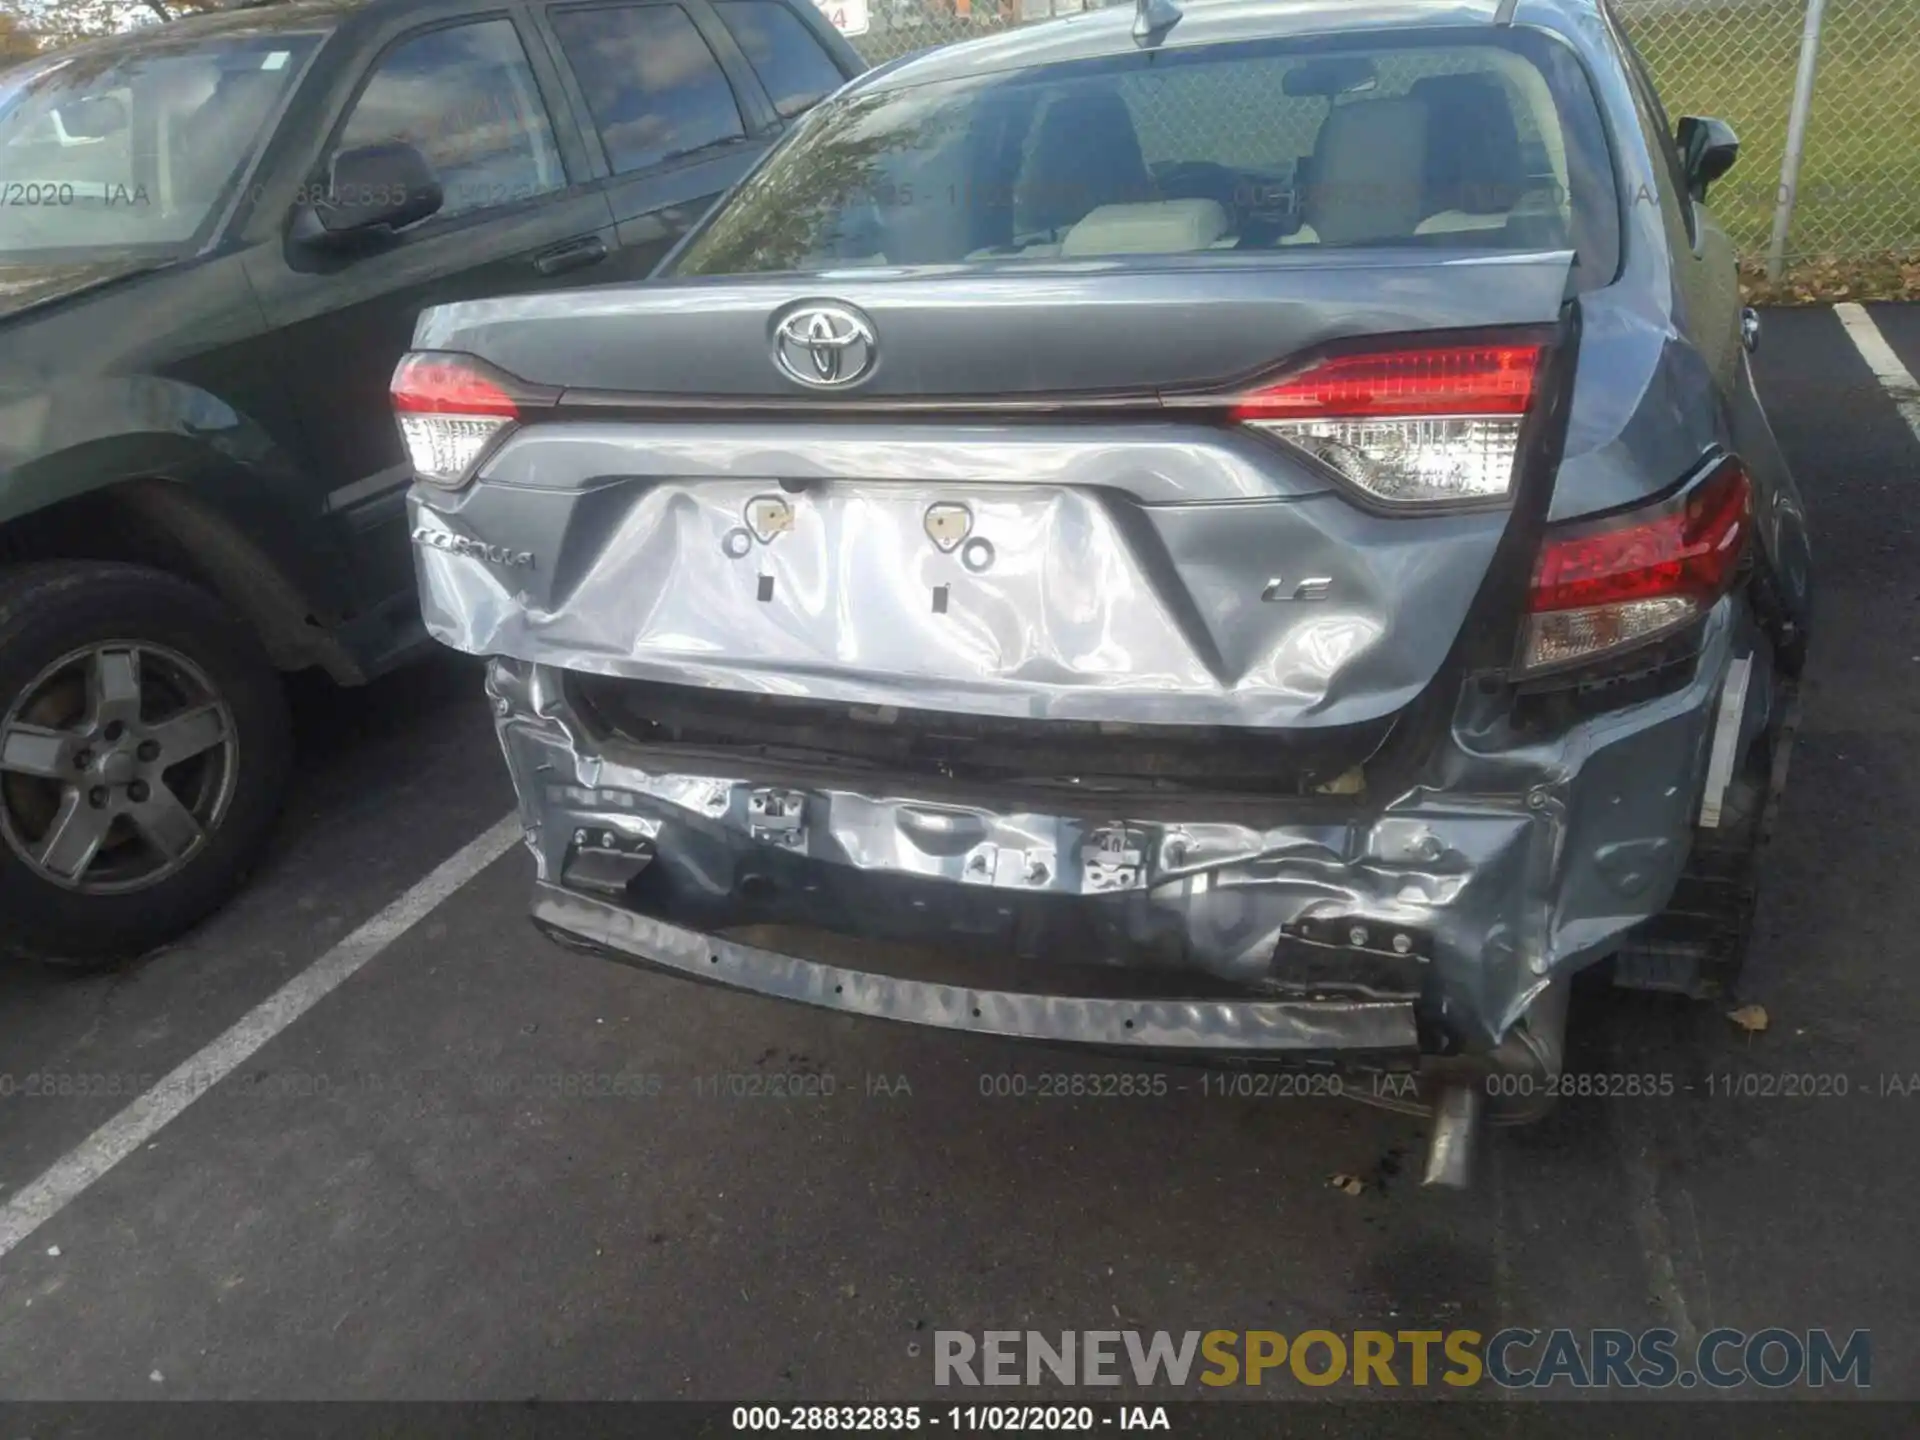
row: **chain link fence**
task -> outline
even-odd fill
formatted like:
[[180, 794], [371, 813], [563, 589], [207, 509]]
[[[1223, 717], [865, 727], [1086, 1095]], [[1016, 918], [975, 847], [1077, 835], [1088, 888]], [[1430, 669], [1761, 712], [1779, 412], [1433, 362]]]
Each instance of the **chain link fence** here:
[[[1786, 247], [1788, 261], [1815, 256], [1863, 256], [1891, 252], [1920, 252], [1920, 0], [1826, 0], [1818, 33], [1817, 67]], [[1782, 169], [1808, 0], [1616, 0], [1617, 7], [1648, 62], [1671, 114], [1715, 114], [1732, 124], [1743, 140], [1740, 166], [1713, 194], [1714, 211], [1749, 256], [1765, 254], [1780, 198]]]
[[[1920, 0], [1825, 0], [1817, 70], [1785, 252], [1785, 260], [1901, 258], [1920, 269]], [[1781, 175], [1808, 5], [1820, 0], [1614, 0], [1616, 9], [1649, 65], [1670, 115], [1715, 115], [1730, 122], [1742, 139], [1741, 164], [1713, 193], [1713, 208], [1753, 267], [1764, 261], [1782, 194]], [[852, 41], [874, 63], [922, 49], [1099, 7], [1099, 0], [869, 0], [868, 29]], [[1258, 96], [1219, 97], [1245, 118], [1259, 114]]]

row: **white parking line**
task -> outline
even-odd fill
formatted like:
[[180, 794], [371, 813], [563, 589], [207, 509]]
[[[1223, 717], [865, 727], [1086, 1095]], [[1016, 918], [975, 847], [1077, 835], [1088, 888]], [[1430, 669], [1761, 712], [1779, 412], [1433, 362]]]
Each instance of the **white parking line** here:
[[1863, 306], [1852, 301], [1834, 305], [1835, 312], [1849, 336], [1875, 375], [1894, 400], [1897, 408], [1916, 437], [1920, 440], [1920, 384], [1888, 343]]
[[22, 1188], [0, 1210], [0, 1258], [136, 1150], [207, 1091], [506, 852], [522, 835], [519, 817], [510, 813], [452, 856], [117, 1114], [39, 1177]]

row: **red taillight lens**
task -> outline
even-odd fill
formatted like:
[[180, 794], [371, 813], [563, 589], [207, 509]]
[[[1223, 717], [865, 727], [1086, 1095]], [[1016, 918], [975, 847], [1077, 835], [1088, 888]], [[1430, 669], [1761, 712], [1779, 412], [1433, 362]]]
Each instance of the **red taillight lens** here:
[[393, 407], [397, 413], [475, 415], [493, 416], [509, 420], [518, 418], [518, 409], [512, 396], [465, 357], [412, 354], [403, 357], [396, 369], [390, 387]]
[[414, 352], [401, 358], [392, 378], [390, 392], [399, 427], [417, 477], [430, 483], [455, 489], [465, 481], [473, 465], [497, 434], [520, 419], [523, 403], [545, 403], [546, 396], [468, 355]]
[[1250, 393], [1235, 404], [1232, 418], [1241, 421], [1434, 416], [1520, 416], [1530, 405], [1543, 348], [1538, 343], [1435, 347], [1333, 357], [1279, 383]]
[[1522, 418], [1533, 401], [1544, 352], [1539, 342], [1512, 343], [1430, 346], [1331, 357], [1289, 378], [1243, 395], [1231, 405], [1230, 417], [1305, 450], [1374, 498], [1397, 506], [1500, 499], [1510, 489]]
[[1664, 503], [1655, 514], [1629, 516], [1603, 527], [1547, 538], [1537, 561], [1529, 599], [1530, 616], [1523, 669], [1557, 668], [1657, 638], [1703, 613], [1733, 585], [1752, 525], [1752, 491], [1749, 477], [1736, 458], [1722, 461], [1677, 501]]

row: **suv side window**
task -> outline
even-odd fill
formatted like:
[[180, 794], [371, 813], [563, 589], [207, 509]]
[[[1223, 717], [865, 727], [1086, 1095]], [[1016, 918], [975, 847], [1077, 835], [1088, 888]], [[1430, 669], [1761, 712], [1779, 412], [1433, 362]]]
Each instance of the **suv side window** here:
[[381, 59], [351, 111], [333, 150], [391, 141], [409, 142], [424, 155], [441, 183], [445, 198], [436, 220], [511, 203], [566, 187], [567, 181], [549, 118], [518, 34], [510, 21], [495, 19], [435, 30], [404, 40]]
[[626, 174], [746, 136], [735, 96], [714, 54], [685, 10], [673, 4], [552, 11], [553, 28], [577, 79], [614, 174]]
[[845, 79], [831, 58], [798, 17], [780, 0], [717, 0], [714, 7], [740, 47], [782, 118], [793, 118], [839, 88]]

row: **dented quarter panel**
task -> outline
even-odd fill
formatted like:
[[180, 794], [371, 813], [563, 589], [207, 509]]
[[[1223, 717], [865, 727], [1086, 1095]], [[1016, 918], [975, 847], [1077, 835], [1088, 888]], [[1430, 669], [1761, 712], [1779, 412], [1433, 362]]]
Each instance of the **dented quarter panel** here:
[[1609, 133], [1622, 209], [1622, 270], [1615, 283], [1582, 296], [1582, 362], [1550, 514], [1554, 521], [1566, 521], [1644, 502], [1691, 471], [1699, 456], [1712, 446], [1740, 455], [1754, 484], [1757, 540], [1779, 600], [1802, 626], [1811, 609], [1810, 549], [1805, 506], [1764, 413], [1746, 357], [1737, 341], [1740, 300], [1731, 258], [1709, 210], [1697, 206], [1692, 235], [1682, 216], [1693, 201], [1674, 192], [1669, 172], [1636, 119], [1635, 100], [1598, 5], [1557, 0], [1519, 0], [1513, 21], [1554, 34], [1581, 54]]

